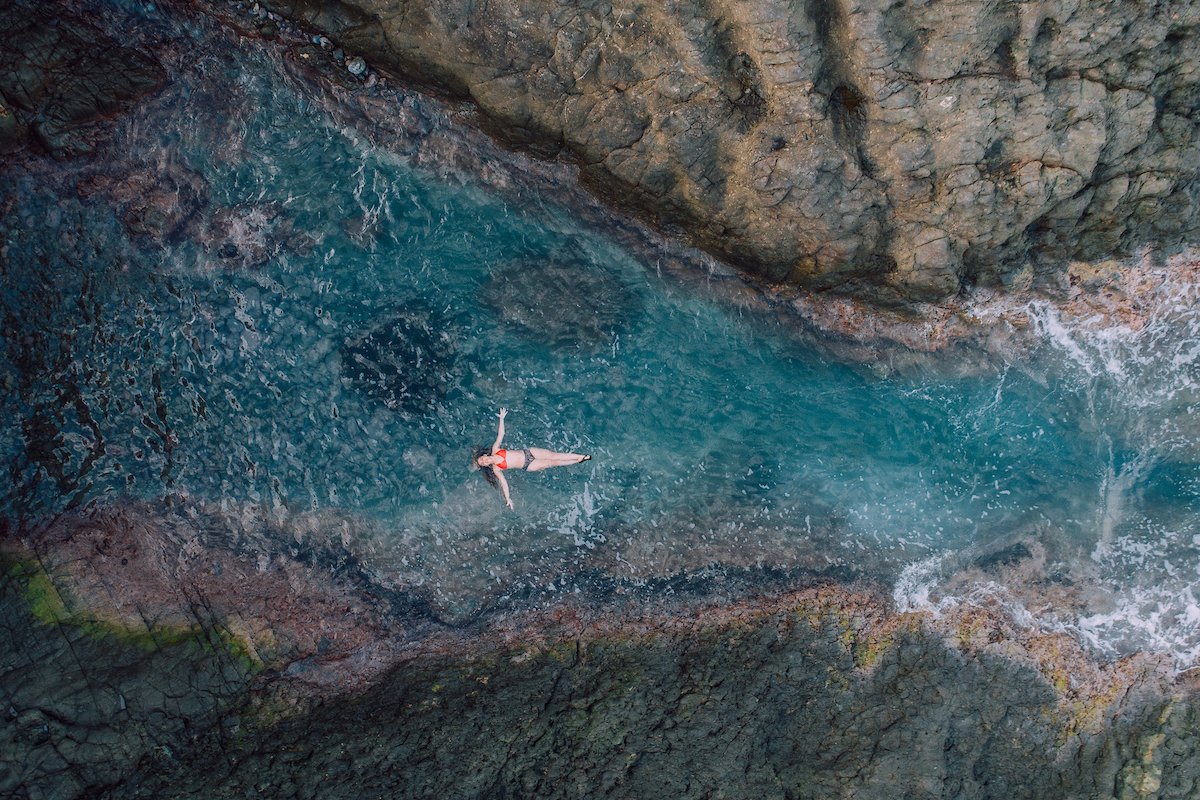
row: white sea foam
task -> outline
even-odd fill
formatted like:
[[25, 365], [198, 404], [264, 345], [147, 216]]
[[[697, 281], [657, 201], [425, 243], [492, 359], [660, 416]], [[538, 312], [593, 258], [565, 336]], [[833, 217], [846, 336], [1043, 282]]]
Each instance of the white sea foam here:
[[932, 594], [945, 577], [945, 570], [952, 554], [942, 553], [911, 563], [902, 570], [893, 587], [893, 599], [897, 609], [901, 612], [925, 612], [938, 614], [946, 607], [945, 603], [954, 603], [955, 599], [932, 600]]
[[1197, 338], [1200, 334], [1200, 310], [1195, 272], [1182, 269], [1177, 264], [1154, 268], [1143, 266], [1135, 301], [1136, 316], [1121, 319], [1068, 315], [1046, 301], [1029, 304], [1029, 318], [1036, 333], [1074, 369], [1080, 392], [1086, 394], [1097, 430], [1109, 429], [1121, 437], [1122, 457], [1114, 452], [1114, 440], [1102, 434], [1103, 454], [1092, 559], [1100, 568], [1100, 589], [1109, 596], [1111, 607], [1062, 621], [1097, 651], [1112, 656], [1140, 650], [1169, 653], [1181, 669], [1192, 666], [1200, 655], [1200, 611], [1194, 593], [1194, 581], [1178, 579], [1186, 571], [1177, 561], [1196, 556], [1179, 545], [1194, 538], [1200, 519], [1195, 497], [1153, 502], [1142, 497], [1145, 481], [1157, 465], [1166, 462], [1194, 463], [1200, 451], [1200, 429], [1194, 426], [1192, 413], [1197, 399]]
[[593, 492], [589, 482], [584, 484], [579, 492], [569, 497], [565, 503], [555, 512], [549, 515], [549, 524], [562, 535], [572, 537], [575, 546], [593, 549], [600, 543], [604, 542], [606, 537], [594, 529], [593, 522], [605, 498]]
[[1083, 616], [1074, 624], [1080, 638], [1102, 654], [1109, 656], [1118, 656], [1134, 651], [1169, 653], [1178, 669], [1186, 669], [1200, 663], [1200, 604], [1195, 595], [1195, 587], [1191, 585], [1169, 585], [1152, 587], [1124, 588], [1113, 596], [1115, 607], [1110, 611]]
[[[1103, 657], [1117, 657], [1139, 651], [1169, 654], [1180, 671], [1200, 664], [1200, 510], [1196, 482], [1189, 472], [1200, 460], [1200, 430], [1194, 414], [1200, 403], [1200, 280], [1195, 253], [1157, 267], [1146, 261], [1129, 269], [1129, 283], [1109, 306], [1091, 310], [1083, 301], [1063, 305], [1043, 300], [998, 299], [974, 310], [980, 319], [1022, 318], [1036, 345], [1030, 356], [1010, 362], [1006, 369], [1021, 369], [1048, 388], [1048, 396], [1079, 404], [1074, 421], [1080, 436], [1094, 447], [1096, 493], [1057, 522], [1073, 556], [1056, 568], [1077, 571], [1072, 582], [1057, 585], [1057, 602], [1036, 585], [1005, 585], [981, 574], [955, 576], [957, 565], [969, 563], [963, 554], [934, 556], [910, 564], [895, 582], [894, 597], [898, 610], [939, 613], [960, 602], [1004, 607], [1017, 624], [1071, 633]], [[1022, 582], [1019, 569], [1006, 578]]]

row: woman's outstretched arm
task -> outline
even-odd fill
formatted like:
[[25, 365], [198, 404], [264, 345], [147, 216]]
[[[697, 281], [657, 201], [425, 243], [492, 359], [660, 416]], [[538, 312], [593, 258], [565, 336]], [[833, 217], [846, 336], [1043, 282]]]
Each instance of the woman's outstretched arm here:
[[497, 438], [492, 446], [491, 450], [493, 454], [499, 449], [505, 433], [504, 421], [508, 410], [502, 407], [499, 412], [499, 421]]
[[505, 478], [499, 469], [493, 468], [494, 473], [497, 477], [504, 497], [506, 506], [510, 509], [515, 509], [510, 496], [509, 487]]

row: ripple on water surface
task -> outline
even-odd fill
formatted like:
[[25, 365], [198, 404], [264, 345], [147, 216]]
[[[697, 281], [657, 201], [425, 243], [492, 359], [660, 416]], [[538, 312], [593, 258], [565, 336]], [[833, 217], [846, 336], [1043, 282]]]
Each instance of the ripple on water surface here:
[[[175, 494], [232, 507], [252, 503], [283, 517], [335, 509], [340, 533], [384, 583], [423, 587], [446, 614], [457, 618], [511, 594], [569, 589], [589, 580], [647, 581], [713, 565], [900, 578], [901, 604], [944, 603], [965, 569], [990, 582], [1016, 574], [988, 552], [1042, 553], [1041, 589], [1015, 588], [1010, 597], [1111, 653], [1152, 646], [1192, 660], [1200, 643], [1200, 613], [1191, 592], [1197, 576], [1196, 302], [1181, 286], [1150, 325], [1135, 333], [1087, 332], [1037, 308], [1041, 349], [967, 378], [939, 365], [891, 377], [821, 357], [766, 314], [738, 307], [703, 282], [660, 277], [652, 253], [633, 252], [570, 208], [495, 175], [515, 167], [484, 142], [453, 130], [431, 103], [395, 96], [395, 108], [426, 117], [414, 134], [376, 133], [388, 120], [366, 120], [320, 85], [306, 83], [275, 49], [229, 51], [214, 38], [205, 55], [120, 128], [120, 157], [107, 164], [9, 169], [0, 188], [19, 210], [0, 219], [5, 238], [3, 447], [11, 468], [4, 513], [26, 519], [71, 505]], [[580, 467], [509, 476], [518, 509], [504, 514], [498, 497], [468, 466], [470, 446], [490, 444], [498, 406], [510, 407], [507, 443], [593, 453]], [[1046, 588], [1069, 600], [1054, 609], [1035, 609]], [[219, 96], [228, 114], [198, 113]], [[1109, 590], [1109, 602], [1082, 590], [1094, 584]]]

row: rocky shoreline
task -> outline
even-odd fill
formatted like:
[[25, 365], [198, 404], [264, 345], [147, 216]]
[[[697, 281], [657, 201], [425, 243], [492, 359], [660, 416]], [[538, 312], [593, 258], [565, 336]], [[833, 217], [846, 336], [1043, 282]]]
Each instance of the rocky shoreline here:
[[1135, 254], [1145, 243], [1165, 247], [1195, 241], [1198, 132], [1195, 101], [1198, 11], [1194, 4], [1107, 5], [1084, 14], [1069, 3], [1032, 7], [953, 2], [903, 3], [886, 8], [838, 0], [671, 4], [655, 10], [629, 3], [379, 3], [368, 0], [272, 0], [262, 5], [312, 27], [373, 67], [472, 103], [482, 123], [506, 142], [578, 163], [582, 180], [604, 197], [668, 230], [682, 231], [700, 246], [765, 281], [900, 305], [944, 300], [972, 287], [1058, 289], [1066, 284], [1065, 264]]
[[940, 615], [898, 612], [876, 587], [816, 581], [809, 586], [717, 598], [630, 594], [600, 603], [579, 595], [492, 612], [462, 626], [440, 624], [416, 596], [373, 585], [336, 540], [316, 547], [250, 516], [202, 517], [181, 508], [134, 506], [78, 514], [34, 534], [4, 536], [4, 685], [9, 708], [2, 746], [14, 765], [0, 791], [14, 797], [234, 797], [254, 790], [277, 797], [426, 796], [620, 796], [893, 797], [899, 789], [914, 797], [1189, 797], [1200, 777], [1200, 745], [1193, 733], [1200, 697], [1191, 674], [1174, 674], [1165, 659], [1143, 656], [1101, 663], [1069, 637], [1022, 627], [998, 610], [964, 605]]
[[[812, 345], [845, 359], [886, 363], [901, 368], [928, 353], [961, 346], [989, 355], [1029, 344], [1030, 305], [1048, 301], [1067, 319], [1136, 330], [1157, 310], [1156, 286], [1195, 284], [1200, 258], [1186, 233], [1158, 239], [1153, 246], [1140, 240], [1082, 260], [1063, 256], [1048, 280], [973, 284], [950, 296], [900, 298], [889, 290], [841, 291], [737, 270], [676, 238], [666, 237], [622, 215], [630, 210], [601, 192], [601, 200], [580, 188], [586, 173], [568, 159], [545, 161], [497, 151], [483, 136], [467, 134], [465, 142], [442, 141], [425, 115], [448, 115], [458, 123], [497, 133], [485, 110], [472, 102], [443, 108], [433, 99], [411, 107], [390, 87], [398, 81], [380, 72], [398, 71], [403, 80], [431, 85], [389, 61], [364, 61], [353, 35], [344, 49], [324, 34], [358, 16], [346, 9], [314, 17], [289, 6], [296, 19], [273, 13], [256, 3], [188, 3], [189, 12], [210, 15], [239, 36], [258, 37], [286, 48], [286, 65], [305, 79], [329, 85], [352, 125], [358, 114], [393, 117], [388, 126], [370, 131], [405, 151], [404, 136], [428, 146], [429, 156], [475, 171], [484, 170], [487, 182], [499, 192], [530, 188], [556, 197], [633, 251], [651, 253], [659, 268], [681, 280], [722, 286], [730, 302], [770, 310]], [[63, 160], [105, 147], [111, 119], [158, 89], [166, 78], [163, 64], [184, 54], [154, 51], [173, 44], [152, 37], [121, 47], [80, 8], [55, 16], [56, 40], [14, 49], [8, 61], [0, 61], [0, 149], [13, 158], [37, 158], [39, 149]], [[178, 237], [191, 203], [202, 202], [188, 176], [148, 177], [103, 174], [79, 185], [81, 197], [100, 191], [119, 204], [131, 205], [131, 232], [162, 238]], [[0, 24], [17, 42], [26, 21], [21, 6], [14, 6]], [[463, 164], [467, 151], [487, 154]], [[1197, 178], [1180, 177], [1182, 191]], [[112, 73], [116, 80], [94, 78]]]
[[[639, 208], [629, 205], [629, 195], [604, 183], [598, 188], [566, 151], [545, 148], [525, 137], [512, 138], [512, 128], [498, 127], [487, 104], [442, 82], [436, 69], [431, 75], [416, 70], [377, 36], [381, 20], [354, 4], [333, 5], [323, 10], [309, 9], [304, 2], [266, 3], [200, 3], [200, 8], [246, 31], [298, 47], [297, 54], [316, 74], [359, 90], [388, 85], [388, 80], [413, 83], [455, 101], [467, 100], [453, 109], [463, 123], [487, 131], [507, 147], [526, 150], [547, 161], [521, 160], [521, 175], [497, 175], [497, 188], [537, 175], [539, 191], [560, 196], [632, 250], [652, 252], [660, 270], [668, 270], [684, 283], [699, 278], [724, 285], [730, 302], [774, 310], [791, 329], [813, 331], [809, 343], [845, 359], [880, 362], [899, 369], [929, 353], [960, 346], [990, 355], [1022, 349], [1030, 345], [1031, 305], [1048, 302], [1068, 321], [1137, 331], [1163, 308], [1161, 287], [1196, 286], [1200, 257], [1194, 246], [1199, 234], [1200, 213], [1180, 218], [1180, 231], [1147, 237], [1132, 235], [1119, 246], [1095, 252], [1036, 253], [1047, 272], [1039, 278], [995, 274], [991, 280], [960, 279], [959, 291], [934, 297], [883, 287], [864, 287], [857, 277], [833, 292], [820, 281], [772, 278], [728, 255], [724, 244], [714, 248], [686, 224], [665, 224], [659, 209], [649, 209], [650, 223], [678, 235], [676, 241], [620, 217]], [[1177, 186], [1185, 195], [1200, 178], [1200, 174], [1180, 173]], [[721, 261], [681, 244], [691, 241], [727, 260]], [[577, 188], [591, 187], [603, 204]], [[615, 218], [607, 213], [608, 204], [618, 210]], [[728, 262], [743, 269], [731, 272]]]

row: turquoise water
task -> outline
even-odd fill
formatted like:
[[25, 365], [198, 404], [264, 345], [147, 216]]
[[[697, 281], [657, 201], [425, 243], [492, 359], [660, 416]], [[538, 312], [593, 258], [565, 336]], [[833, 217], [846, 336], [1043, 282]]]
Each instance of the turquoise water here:
[[[10, 470], [2, 508], [9, 519], [31, 521], [71, 508], [169, 495], [208, 511], [253, 508], [345, 540], [385, 584], [421, 587], [450, 619], [523, 593], [571, 591], [590, 580], [641, 582], [690, 570], [768, 567], [894, 581], [900, 605], [921, 606], [939, 582], [1018, 537], [1047, 544], [1061, 585], [1104, 590], [1044, 614], [1109, 653], [1156, 647], [1189, 664], [1200, 648], [1200, 612], [1193, 596], [1200, 532], [1194, 295], [1184, 286], [1170, 312], [1136, 336], [1070, 330], [1048, 305], [1032, 309], [1041, 346], [966, 372], [952, 353], [901, 373], [836, 360], [770, 311], [733, 301], [726, 284], [664, 272], [652, 248], [630, 246], [612, 223], [507, 178], [524, 167], [454, 127], [436, 107], [398, 94], [381, 95], [419, 124], [406, 135], [379, 132], [354, 104], [300, 78], [273, 49], [233, 53], [212, 42], [210, 54], [178, 72], [166, 92], [122, 126], [116, 178], [97, 181], [85, 164], [8, 171], [0, 191], [21, 200], [3, 218], [3, 451]], [[510, 473], [514, 512], [468, 466], [470, 446], [491, 444], [498, 407], [509, 407], [507, 444], [592, 453], [589, 464], [534, 474]]]

